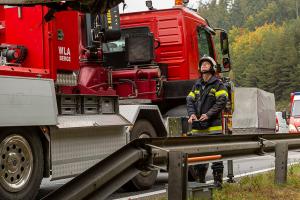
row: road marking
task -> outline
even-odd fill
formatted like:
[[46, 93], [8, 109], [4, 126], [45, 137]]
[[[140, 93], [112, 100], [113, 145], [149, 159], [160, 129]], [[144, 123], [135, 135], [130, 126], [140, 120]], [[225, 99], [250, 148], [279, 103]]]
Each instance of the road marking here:
[[[270, 167], [272, 168], [262, 169], [264, 170], [259, 170], [251, 172], [241, 174], [234, 176], [234, 178], [238, 178], [246, 176], [258, 174], [263, 173], [274, 170], [276, 168], [274, 167]], [[298, 162], [292, 162], [294, 163], [289, 163], [288, 166], [290, 166], [295, 165], [300, 163]], [[227, 180], [229, 178], [225, 177], [227, 178], [223, 178], [223, 180]]]
[[166, 193], [166, 189], [162, 189], [164, 190], [160, 190], [152, 192], [141, 194], [133, 196], [126, 197], [122, 198], [117, 198], [113, 200], [129, 200], [138, 199], [142, 198], [147, 197], [158, 195], [164, 194]]

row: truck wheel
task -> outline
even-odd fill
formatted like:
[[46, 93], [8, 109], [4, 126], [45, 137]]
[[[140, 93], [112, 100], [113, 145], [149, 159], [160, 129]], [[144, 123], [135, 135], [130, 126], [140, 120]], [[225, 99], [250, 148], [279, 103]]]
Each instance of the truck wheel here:
[[42, 145], [40, 140], [31, 128], [11, 128], [0, 131], [0, 195], [1, 199], [10, 200], [34, 200], [39, 190], [39, 189], [43, 175], [43, 154]]
[[[139, 190], [143, 190], [150, 189], [154, 184], [156, 180], [158, 172], [157, 170], [153, 171], [143, 171], [135, 177], [132, 180], [125, 184], [123, 188], [130, 191]], [[156, 132], [151, 123], [146, 120], [138, 120], [134, 125], [133, 129], [130, 136], [131, 136], [131, 140], [138, 138], [144, 138], [157, 137], [157, 136]]]

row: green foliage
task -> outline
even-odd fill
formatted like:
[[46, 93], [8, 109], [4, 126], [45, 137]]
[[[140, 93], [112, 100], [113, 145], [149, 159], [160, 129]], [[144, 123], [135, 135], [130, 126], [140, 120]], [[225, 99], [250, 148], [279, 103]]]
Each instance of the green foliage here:
[[271, 23], [282, 24], [284, 21], [298, 18], [297, 17], [297, 6], [300, 7], [300, 0], [257, 0], [253, 1], [247, 0], [212, 0], [208, 1], [203, 1], [206, 3], [200, 3], [199, 14], [209, 20], [213, 26], [225, 28], [227, 30], [234, 26], [235, 27], [241, 27], [248, 28], [252, 30], [267, 23]]
[[289, 98], [286, 98], [283, 100], [276, 101], [276, 110], [279, 111], [288, 111], [289, 109]]
[[299, 32], [300, 20], [294, 20], [285, 23], [281, 26], [273, 24], [266, 24], [258, 28], [254, 31], [245, 33], [237, 36], [231, 45], [232, 58], [234, 67], [235, 80], [238, 85], [249, 87], [257, 87], [275, 94], [276, 99], [279, 101], [290, 98], [289, 97], [290, 92], [300, 90], [299, 75], [300, 75], [299, 48], [299, 40], [298, 36]]
[[287, 109], [289, 100], [290, 93], [294, 91], [300, 91], [300, 20], [297, 16], [300, 5], [300, 0], [257, 0], [253, 1], [245, 0], [212, 0], [200, 5], [199, 11], [200, 15], [208, 19], [211, 24], [215, 27], [221, 27], [229, 30], [229, 36], [231, 48], [231, 54], [233, 71], [230, 75], [234, 80], [238, 86], [253, 87], [257, 87], [275, 94], [277, 105], [277, 109]]

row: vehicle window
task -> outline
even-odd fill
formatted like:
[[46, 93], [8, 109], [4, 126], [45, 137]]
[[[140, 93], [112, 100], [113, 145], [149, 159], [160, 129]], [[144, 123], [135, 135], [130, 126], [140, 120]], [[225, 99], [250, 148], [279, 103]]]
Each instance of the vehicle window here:
[[104, 53], [115, 52], [121, 52], [125, 50], [124, 47], [125, 49], [125, 38], [123, 37], [121, 37], [120, 40], [107, 43], [104, 43], [103, 46], [103, 51]]
[[198, 42], [198, 51], [199, 57], [200, 59], [203, 55], [207, 55], [211, 57], [214, 57], [214, 55], [211, 41], [210, 36], [210, 34], [202, 28], [198, 28], [198, 32], [197, 36]]
[[125, 38], [129, 36], [133, 37], [136, 35], [148, 35], [150, 34], [150, 30], [149, 27], [136, 27], [134, 28], [125, 28], [121, 30], [121, 37], [119, 40], [106, 43], [103, 44], [103, 52], [105, 53], [124, 52], [125, 50]]
[[292, 111], [291, 115], [294, 116], [300, 116], [300, 100], [295, 100], [297, 101], [294, 101], [292, 109]]

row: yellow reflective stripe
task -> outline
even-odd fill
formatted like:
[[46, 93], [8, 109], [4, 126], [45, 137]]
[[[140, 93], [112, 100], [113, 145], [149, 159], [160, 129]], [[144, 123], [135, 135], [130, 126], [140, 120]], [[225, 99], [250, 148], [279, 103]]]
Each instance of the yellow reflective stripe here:
[[216, 89], [212, 88], [210, 91], [210, 92], [215, 93], [216, 93]]
[[207, 128], [209, 129], [200, 130], [196, 129], [192, 129], [191, 133], [205, 133], [215, 131], [222, 131], [222, 126], [213, 126], [211, 127]]
[[199, 94], [200, 92], [200, 90], [195, 90], [194, 92], [195, 94]]
[[193, 92], [191, 92], [187, 95], [195, 99], [195, 93]]
[[216, 91], [216, 95], [215, 93], [216, 97], [218, 97], [224, 95], [227, 97], [228, 97], [228, 92], [225, 90], [221, 90], [217, 92]]

